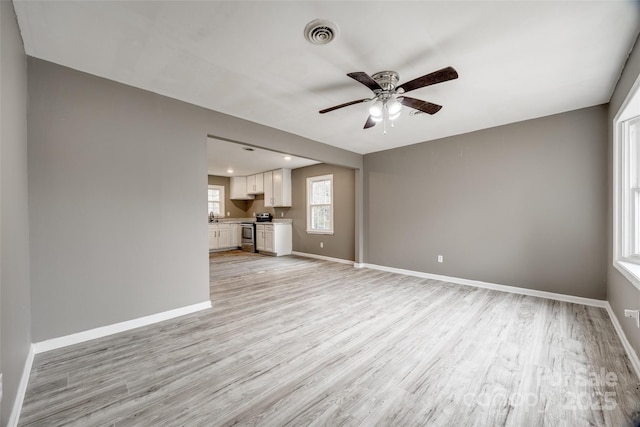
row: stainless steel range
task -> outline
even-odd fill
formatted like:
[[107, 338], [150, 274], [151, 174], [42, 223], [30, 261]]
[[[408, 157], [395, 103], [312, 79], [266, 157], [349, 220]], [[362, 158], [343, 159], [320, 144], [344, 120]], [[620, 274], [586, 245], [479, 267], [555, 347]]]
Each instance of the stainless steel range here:
[[[241, 245], [243, 251], [252, 252], [257, 253], [256, 244], [256, 229], [255, 222], [241, 222]], [[271, 213], [256, 213], [256, 222], [271, 222], [273, 217]]]
[[271, 216], [273, 215], [267, 212], [263, 212], [261, 213], [256, 213], [256, 222], [271, 222], [273, 217]]
[[257, 252], [255, 245], [255, 241], [256, 233], [255, 223], [251, 222], [241, 222], [241, 246], [243, 251], [252, 252]]

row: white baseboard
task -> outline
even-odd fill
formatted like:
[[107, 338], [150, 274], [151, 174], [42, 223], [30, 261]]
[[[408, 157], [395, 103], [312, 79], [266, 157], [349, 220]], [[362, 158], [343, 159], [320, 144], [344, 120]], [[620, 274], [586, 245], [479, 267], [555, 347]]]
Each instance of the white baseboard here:
[[31, 344], [24, 366], [21, 378], [18, 387], [17, 393], [7, 425], [7, 427], [16, 427], [18, 423], [26, 392], [34, 359], [35, 352], [34, 345]]
[[606, 307], [607, 311], [609, 315], [620, 340], [624, 347], [634, 369], [637, 376], [640, 380], [640, 359], [628, 340], [617, 317], [608, 301]]
[[213, 307], [210, 300], [200, 303], [171, 310], [135, 319], [89, 330], [69, 335], [38, 342], [33, 344], [35, 354], [37, 354], [56, 349], [80, 343], [125, 331], [148, 325]]
[[351, 265], [355, 265], [354, 261], [337, 258], [314, 254], [292, 251], [292, 255], [318, 259], [328, 261], [334, 262]]
[[593, 299], [537, 290], [472, 280], [420, 272], [365, 263], [363, 267], [384, 271], [414, 276], [470, 286], [501, 291], [511, 293], [531, 296], [591, 306], [606, 308], [608, 303], [604, 300]]

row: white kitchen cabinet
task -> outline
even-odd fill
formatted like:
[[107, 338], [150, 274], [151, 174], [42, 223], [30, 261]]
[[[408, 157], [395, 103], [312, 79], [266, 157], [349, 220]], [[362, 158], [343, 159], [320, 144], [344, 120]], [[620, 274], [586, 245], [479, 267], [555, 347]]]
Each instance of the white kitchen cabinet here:
[[222, 224], [218, 223], [211, 224], [210, 222], [208, 230], [209, 246], [209, 250], [227, 249], [231, 247], [231, 226], [228, 224]]
[[231, 247], [231, 243], [230, 224], [218, 224], [218, 249], [229, 248]]
[[255, 175], [256, 179], [256, 194], [263, 194], [264, 192], [264, 174], [260, 173]]
[[264, 246], [264, 250], [268, 252], [274, 253], [275, 251], [275, 237], [274, 228], [276, 228], [272, 225], [266, 225], [265, 227]]
[[269, 224], [256, 224], [256, 249], [260, 252], [272, 254], [277, 256], [286, 255], [290, 255], [292, 251], [292, 228], [291, 224], [277, 223], [273, 223]]
[[241, 246], [241, 228], [240, 224], [230, 224], [230, 247], [233, 248], [237, 248]]
[[276, 169], [276, 170], [265, 172], [263, 177], [264, 189], [264, 201], [265, 207], [291, 207], [291, 201], [292, 197], [291, 192], [291, 169]]
[[274, 205], [272, 205], [273, 197], [273, 171], [268, 171], [263, 173], [264, 198], [265, 207], [270, 207]]
[[208, 230], [209, 244], [209, 250], [214, 250], [218, 249], [218, 231], [217, 224], [209, 224]]
[[247, 177], [241, 176], [235, 177], [230, 177], [230, 200], [252, 200], [256, 196], [247, 194]]
[[256, 250], [260, 251], [264, 251], [265, 249], [265, 240], [264, 242], [265, 234], [265, 225], [263, 224], [256, 224], [256, 237], [255, 246]]
[[262, 173], [253, 175], [247, 176], [247, 194], [264, 194], [264, 174]]

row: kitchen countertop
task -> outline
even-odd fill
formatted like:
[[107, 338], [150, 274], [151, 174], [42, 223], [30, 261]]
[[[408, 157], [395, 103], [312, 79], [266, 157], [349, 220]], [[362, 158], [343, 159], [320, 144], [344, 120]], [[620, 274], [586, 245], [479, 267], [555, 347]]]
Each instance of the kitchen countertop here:
[[[223, 218], [215, 222], [209, 222], [209, 225], [220, 224], [238, 224], [246, 222], [256, 222], [255, 218]], [[261, 224], [292, 224], [292, 219], [280, 218], [282, 219], [277, 219], [273, 218], [272, 222], [261, 222]]]

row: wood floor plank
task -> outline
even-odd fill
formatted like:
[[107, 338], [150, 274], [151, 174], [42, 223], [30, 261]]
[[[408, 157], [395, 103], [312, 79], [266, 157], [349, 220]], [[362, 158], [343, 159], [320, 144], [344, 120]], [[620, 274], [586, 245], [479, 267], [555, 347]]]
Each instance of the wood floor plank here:
[[294, 256], [276, 258], [234, 251], [210, 256], [212, 309], [36, 356], [19, 426], [222, 426], [229, 425], [282, 426], [319, 425], [442, 426], [630, 426], [640, 421], [640, 385], [608, 316], [603, 309], [464, 286]]

